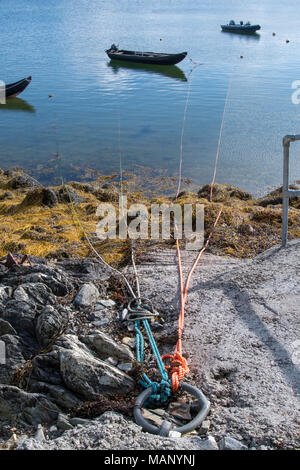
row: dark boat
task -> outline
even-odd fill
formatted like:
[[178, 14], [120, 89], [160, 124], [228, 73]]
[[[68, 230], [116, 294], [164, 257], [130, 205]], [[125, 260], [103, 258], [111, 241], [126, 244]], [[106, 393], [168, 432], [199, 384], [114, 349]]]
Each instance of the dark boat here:
[[186, 56], [188, 52], [184, 52], [176, 54], [157, 53], [151, 52], [143, 52], [124, 50], [120, 50], [113, 44], [106, 52], [109, 58], [113, 60], [120, 60], [130, 62], [141, 63], [145, 64], [168, 65], [174, 65], [178, 63], [183, 60]]
[[148, 64], [111, 60], [107, 65], [112, 68], [115, 73], [117, 73], [123, 69], [134, 70], [145, 72], [151, 74], [156, 74], [161, 75], [181, 81], [188, 81], [184, 73], [180, 68], [175, 65], [168, 66]]
[[19, 81], [5, 86], [6, 94], [6, 99], [8, 98], [12, 98], [17, 96], [24, 91], [26, 87], [31, 83], [32, 77], [30, 76], [28, 77], [23, 79]]
[[239, 24], [237, 24], [232, 20], [226, 25], [221, 25], [222, 30], [226, 32], [231, 32], [247, 34], [252, 34], [261, 29], [261, 25], [252, 25], [248, 22], [244, 24], [241, 20]]

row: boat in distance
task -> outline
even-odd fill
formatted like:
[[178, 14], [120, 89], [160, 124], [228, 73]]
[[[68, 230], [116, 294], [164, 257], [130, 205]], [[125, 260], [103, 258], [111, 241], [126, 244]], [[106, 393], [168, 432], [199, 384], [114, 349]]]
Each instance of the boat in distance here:
[[25, 90], [27, 86], [31, 83], [32, 77], [30, 76], [11, 84], [5, 85], [6, 99], [8, 98], [12, 98], [16, 97]]
[[110, 48], [105, 51], [111, 60], [115, 60], [131, 62], [147, 64], [164, 65], [174, 65], [182, 61], [186, 56], [188, 52], [184, 52], [176, 54], [172, 54], [149, 52], [144, 52], [124, 50], [119, 50], [118, 47], [113, 44]]
[[251, 25], [250, 21], [244, 24], [241, 20], [239, 24], [237, 24], [232, 20], [226, 25], [221, 25], [222, 31], [229, 32], [241, 33], [248, 34], [252, 34], [261, 29], [261, 26], [257, 24], [255, 25]]

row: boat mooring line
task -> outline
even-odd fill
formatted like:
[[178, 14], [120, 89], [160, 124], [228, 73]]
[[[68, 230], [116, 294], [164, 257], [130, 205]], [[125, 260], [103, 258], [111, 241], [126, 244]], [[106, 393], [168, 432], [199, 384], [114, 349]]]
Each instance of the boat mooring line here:
[[219, 157], [223, 133], [223, 129], [224, 125], [226, 111], [228, 100], [230, 88], [231, 87], [232, 73], [229, 79], [228, 85], [224, 107], [223, 111], [222, 118], [219, 135], [217, 149], [215, 162], [213, 176], [211, 184], [210, 193], [210, 201], [211, 203], [213, 199], [212, 197], [213, 193], [213, 189], [215, 182]]

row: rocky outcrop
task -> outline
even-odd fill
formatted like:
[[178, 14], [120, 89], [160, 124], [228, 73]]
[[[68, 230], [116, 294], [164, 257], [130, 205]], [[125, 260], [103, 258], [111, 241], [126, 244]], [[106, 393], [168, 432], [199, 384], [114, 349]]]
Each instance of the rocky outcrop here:
[[[31, 424], [51, 422], [56, 422], [59, 414], [75, 409], [86, 400], [97, 400], [99, 395], [114, 394], [127, 394], [135, 388], [135, 382], [128, 374], [119, 369], [118, 364], [131, 362], [134, 357], [129, 347], [114, 341], [109, 333], [110, 322], [116, 320], [115, 303], [107, 298], [106, 281], [109, 277], [98, 263], [87, 259], [81, 262], [73, 260], [65, 260], [55, 264], [39, 258], [32, 258], [32, 266], [15, 265], [9, 269], [0, 264], [0, 340], [5, 346], [6, 364], [0, 364], [0, 422]], [[98, 322], [90, 319], [98, 319], [97, 311], [101, 312], [101, 317], [106, 333], [98, 329]], [[97, 303], [97, 310], [93, 313], [93, 306]]]
[[135, 383], [130, 377], [115, 367], [99, 359], [97, 359], [90, 353], [78, 348], [71, 350], [60, 350], [60, 368], [63, 379], [68, 388], [79, 394], [87, 400], [96, 400], [100, 394], [119, 394], [128, 393], [134, 389]]

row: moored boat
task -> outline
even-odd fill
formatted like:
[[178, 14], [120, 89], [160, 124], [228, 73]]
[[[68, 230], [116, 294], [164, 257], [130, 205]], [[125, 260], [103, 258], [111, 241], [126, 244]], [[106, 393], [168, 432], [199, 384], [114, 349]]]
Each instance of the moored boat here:
[[244, 33], [248, 34], [252, 34], [261, 29], [261, 26], [257, 24], [255, 25], [251, 25], [250, 21], [244, 24], [241, 20], [239, 24], [237, 24], [232, 20], [226, 25], [221, 25], [222, 30], [226, 32]]
[[6, 99], [15, 97], [17, 96], [24, 91], [26, 87], [31, 83], [32, 77], [30, 76], [28, 77], [11, 84], [6, 85], [5, 87], [6, 95]]
[[176, 54], [172, 54], [149, 52], [144, 52], [125, 50], [120, 50], [113, 44], [110, 48], [106, 50], [108, 57], [113, 60], [118, 60], [130, 62], [141, 63], [145, 64], [168, 65], [174, 65], [178, 63], [183, 60], [186, 56], [188, 52], [184, 52]]

